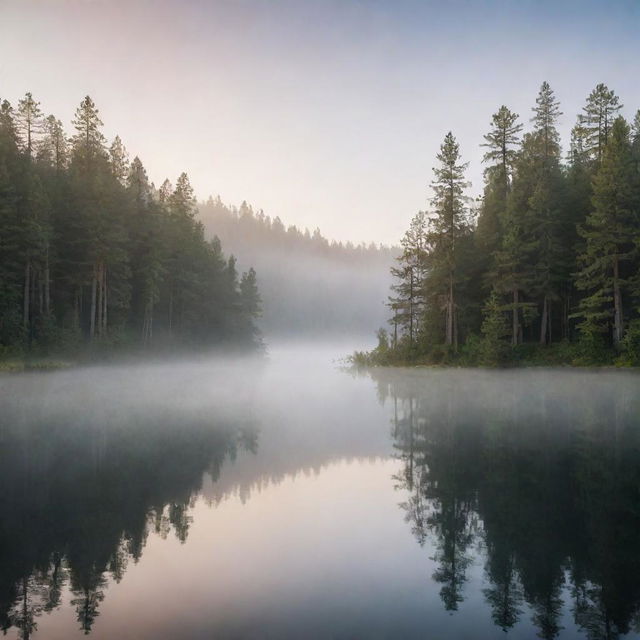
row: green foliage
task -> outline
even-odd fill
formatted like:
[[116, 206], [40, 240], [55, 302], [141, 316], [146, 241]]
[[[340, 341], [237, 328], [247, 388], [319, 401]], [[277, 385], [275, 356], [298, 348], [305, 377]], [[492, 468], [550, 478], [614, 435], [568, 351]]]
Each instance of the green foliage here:
[[[552, 88], [544, 81], [533, 106], [532, 129], [522, 136], [518, 116], [503, 105], [493, 116], [490, 131], [485, 136], [485, 190], [478, 208], [477, 225], [465, 206], [464, 166], [455, 140], [449, 132], [437, 156], [431, 214], [422, 212], [412, 221], [403, 243], [405, 251], [393, 273], [397, 280], [390, 303], [394, 338], [383, 359], [376, 348], [371, 358], [377, 363], [418, 363], [474, 365], [565, 364], [585, 365], [636, 364], [640, 295], [640, 110], [636, 115], [631, 129], [617, 113], [622, 106], [614, 92], [601, 83], [592, 91], [573, 131], [567, 165], [562, 165], [558, 120], [562, 113]], [[426, 236], [414, 231], [427, 228]]]
[[640, 366], [640, 319], [636, 319], [631, 322], [621, 344], [621, 354], [617, 362], [619, 365], [628, 366]]
[[206, 242], [201, 224], [196, 219], [197, 204], [186, 172], [179, 176], [174, 190], [166, 180], [158, 193], [150, 184], [139, 157], [129, 163], [127, 151], [118, 136], [107, 149], [98, 109], [89, 96], [82, 101], [73, 120], [75, 134], [68, 142], [60, 122], [53, 115], [43, 119], [38, 103], [28, 93], [14, 112], [7, 100], [0, 104], [0, 352], [46, 355], [53, 353], [108, 353], [115, 349], [130, 349], [140, 345], [158, 347], [194, 344], [205, 346], [228, 344], [247, 345], [256, 344], [260, 299], [253, 269], [240, 278], [223, 254], [219, 242]]
[[483, 315], [484, 319], [482, 325], [481, 330], [483, 337], [480, 350], [481, 358], [481, 363], [488, 366], [497, 366], [504, 363], [508, 355], [509, 347], [505, 339], [509, 334], [509, 329], [504, 309], [500, 304], [499, 297], [495, 289], [491, 294], [485, 305]]
[[576, 316], [582, 319], [579, 328], [585, 334], [603, 333], [616, 344], [622, 340], [624, 330], [625, 300], [629, 292], [629, 280], [637, 270], [637, 247], [634, 241], [637, 237], [640, 220], [638, 193], [638, 178], [634, 165], [629, 136], [629, 127], [622, 118], [618, 118], [613, 125], [609, 143], [604, 153], [601, 165], [593, 179], [593, 209], [579, 233], [586, 243], [579, 257], [580, 270], [576, 282], [577, 288], [585, 293]]

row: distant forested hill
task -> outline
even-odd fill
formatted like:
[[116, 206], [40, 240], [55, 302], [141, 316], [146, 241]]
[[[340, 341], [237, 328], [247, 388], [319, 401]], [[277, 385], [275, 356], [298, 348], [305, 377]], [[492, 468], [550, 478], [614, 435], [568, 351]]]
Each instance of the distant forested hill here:
[[239, 208], [226, 206], [219, 198], [211, 198], [200, 206], [200, 217], [209, 238], [217, 236], [227, 251], [238, 256], [240, 268], [256, 267], [263, 306], [262, 327], [268, 342], [269, 336], [286, 335], [290, 337], [335, 334], [371, 334], [372, 321], [376, 327], [386, 322], [389, 310], [385, 307], [390, 283], [390, 268], [399, 250], [383, 246], [330, 242], [318, 231], [301, 230], [293, 226], [285, 227], [279, 217], [271, 218], [260, 211], [256, 212], [244, 201]]

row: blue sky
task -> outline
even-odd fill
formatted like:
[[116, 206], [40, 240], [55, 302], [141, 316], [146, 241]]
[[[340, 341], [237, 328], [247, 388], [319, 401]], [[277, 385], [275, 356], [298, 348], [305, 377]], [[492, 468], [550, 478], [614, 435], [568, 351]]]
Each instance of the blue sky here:
[[546, 79], [554, 89], [564, 112], [560, 125], [564, 143], [589, 90], [603, 81], [619, 94], [628, 118], [640, 107], [639, 63], [640, 57], [640, 2], [455, 1], [305, 0], [162, 1], [140, 0], [0, 0], [0, 96], [14, 102], [28, 90], [68, 126], [76, 106], [88, 92], [100, 107], [107, 137], [119, 133], [130, 151], [139, 155], [156, 183], [187, 170], [200, 198], [215, 193], [231, 204], [247, 200], [289, 224], [319, 228], [335, 239], [397, 242], [415, 211], [427, 208], [435, 154], [446, 132], [452, 130], [469, 165], [470, 196], [482, 192], [481, 144], [492, 114], [502, 103], [517, 111], [527, 127], [539, 85]]

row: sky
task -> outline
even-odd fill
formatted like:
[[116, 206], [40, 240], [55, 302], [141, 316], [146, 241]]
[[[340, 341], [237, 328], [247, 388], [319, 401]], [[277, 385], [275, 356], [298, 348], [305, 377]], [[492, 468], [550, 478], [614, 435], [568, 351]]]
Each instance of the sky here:
[[15, 102], [30, 90], [46, 112], [56, 114], [70, 131], [74, 111], [87, 93], [96, 101], [109, 140], [119, 133], [132, 157], [138, 154], [156, 185], [187, 171], [199, 199], [219, 195], [225, 203], [238, 205], [244, 200], [287, 224], [319, 229], [334, 240], [397, 243], [417, 210], [428, 209], [435, 156], [446, 133], [451, 130], [459, 141], [463, 159], [468, 161], [469, 197], [482, 193], [482, 143], [493, 113], [503, 104], [520, 114], [527, 128], [540, 84], [547, 79], [562, 104], [560, 127], [566, 149], [570, 129], [590, 90], [601, 81], [617, 92], [629, 119], [640, 106], [640, 0], [449, 0], [0, 0], [0, 98]]

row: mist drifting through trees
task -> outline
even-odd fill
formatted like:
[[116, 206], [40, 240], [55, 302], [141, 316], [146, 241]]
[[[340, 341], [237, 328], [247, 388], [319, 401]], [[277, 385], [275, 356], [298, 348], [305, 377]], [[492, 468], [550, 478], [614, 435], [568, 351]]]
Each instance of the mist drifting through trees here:
[[256, 272], [249, 266], [243, 275], [237, 273], [235, 258], [225, 256], [218, 240], [206, 241], [202, 224], [197, 219], [197, 203], [186, 172], [181, 174], [173, 186], [167, 179], [158, 189], [150, 182], [138, 156], [131, 161], [119, 136], [109, 146], [102, 133], [99, 111], [89, 96], [82, 101], [73, 119], [74, 134], [69, 138], [55, 115], [44, 117], [39, 102], [28, 92], [14, 109], [6, 99], [0, 104], [0, 354], [75, 352], [83, 345], [109, 350], [118, 347], [217, 346], [226, 344], [245, 345], [258, 344], [256, 321], [261, 312]]

